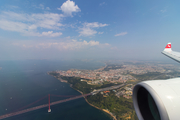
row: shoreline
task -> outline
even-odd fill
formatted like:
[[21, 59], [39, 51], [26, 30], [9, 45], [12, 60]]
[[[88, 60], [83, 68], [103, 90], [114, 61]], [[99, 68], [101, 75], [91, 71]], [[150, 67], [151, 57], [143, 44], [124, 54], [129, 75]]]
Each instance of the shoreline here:
[[[84, 96], [85, 101], [91, 106], [97, 109], [101, 110], [110, 115], [113, 119], [113, 120], [117, 120], [115, 116], [111, 114], [108, 110], [104, 109], [102, 109], [88, 102], [88, 101]], [[83, 95], [83, 92], [80, 91], [73, 88], [73, 89], [77, 91]], [[70, 87], [72, 88], [71, 85]]]
[[[97, 109], [101, 110], [110, 115], [113, 119], [113, 120], [117, 120], [115, 116], [111, 114], [108, 110], [104, 109], [102, 109], [88, 102], [88, 101], [84, 96], [85, 101], [91, 106]], [[66, 80], [64, 80], [61, 78], [56, 78], [55, 76], [51, 75], [52, 76], [59, 80], [60, 82], [64, 82], [69, 84]], [[71, 83], [70, 86], [70, 87], [77, 91], [83, 95], [83, 91], [82, 93], [81, 91], [76, 89], [71, 86]], [[49, 73], [48, 74], [49, 76]]]
[[[108, 110], [102, 109], [88, 102], [88, 101], [84, 96], [85, 101], [91, 106], [97, 109], [101, 110], [110, 115], [113, 119], [113, 120], [117, 120], [115, 116], [111, 114]], [[67, 81], [60, 78], [59, 80], [58, 78], [59, 81], [64, 82], [69, 84]], [[72, 88], [77, 91], [83, 95], [83, 94], [84, 93], [79, 90]], [[70, 86], [72, 89], [71, 83]]]
[[88, 101], [85, 97], [85, 101], [91, 106], [96, 108], [97, 109], [101, 110], [110, 115], [113, 119], [113, 120], [117, 120], [115, 116], [111, 114], [108, 110], [102, 109], [88, 102]]

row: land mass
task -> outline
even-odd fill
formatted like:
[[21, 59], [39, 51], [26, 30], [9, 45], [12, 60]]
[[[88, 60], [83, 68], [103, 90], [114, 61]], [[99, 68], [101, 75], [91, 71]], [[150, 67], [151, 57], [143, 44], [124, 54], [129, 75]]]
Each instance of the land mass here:
[[167, 64], [148, 64], [139, 64], [125, 63], [127, 64], [123, 64], [117, 65], [119, 64], [106, 65], [105, 67], [97, 69], [98, 70], [81, 70], [73, 69], [66, 71], [56, 71], [48, 72], [48, 74], [53, 76], [60, 80], [61, 82], [65, 82], [70, 84], [71, 87], [78, 91], [82, 94], [86, 94], [100, 89], [105, 88], [112, 86], [118, 85], [125, 84], [123, 87], [111, 89], [104, 91], [97, 92], [97, 94], [86, 97], [85, 100], [92, 106], [105, 112], [109, 114], [116, 120], [138, 120], [133, 107], [132, 94], [132, 90], [135, 84], [141, 81], [151, 79], [165, 79], [179, 76], [180, 75], [180, 71], [175, 66]]

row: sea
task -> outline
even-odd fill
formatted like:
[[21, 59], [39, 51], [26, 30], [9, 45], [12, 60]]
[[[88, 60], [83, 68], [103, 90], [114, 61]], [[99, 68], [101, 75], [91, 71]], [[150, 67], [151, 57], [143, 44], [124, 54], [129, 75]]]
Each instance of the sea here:
[[[82, 95], [75, 90], [71, 88], [69, 84], [61, 82], [55, 78], [47, 74], [48, 71], [65, 70], [72, 69], [88, 69], [95, 70], [105, 65], [99, 62], [81, 61], [77, 60], [71, 61], [65, 61], [37, 60], [16, 60], [14, 61], [0, 61], [0, 68], [1, 66], [0, 73], [0, 116], [6, 114], [17, 111], [22, 109], [29, 108], [40, 105], [48, 103], [48, 96], [39, 101], [38, 100], [49, 94], [56, 95], [61, 95], [61, 97], [51, 96], [50, 99], [51, 102], [59, 100], [67, 99], [69, 95], [70, 96]], [[89, 105], [83, 98], [78, 99], [66, 102], [51, 106], [51, 113], [48, 113], [48, 107], [36, 110], [4, 119], [5, 120], [112, 120], [111, 116], [104, 112]], [[37, 101], [36, 103], [33, 102]]]

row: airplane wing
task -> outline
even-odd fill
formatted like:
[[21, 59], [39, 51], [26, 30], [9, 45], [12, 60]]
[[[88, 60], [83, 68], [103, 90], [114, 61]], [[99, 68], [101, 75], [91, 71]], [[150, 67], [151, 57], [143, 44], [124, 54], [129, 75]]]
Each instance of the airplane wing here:
[[[180, 99], [180, 95], [176, 93], [180, 93], [180, 78], [178, 77], [179, 78], [174, 78], [163, 80], [150, 80], [141, 82], [135, 85], [133, 89], [133, 104], [137, 115], [139, 119], [140, 120], [178, 120], [180, 117], [179, 110], [180, 112], [180, 102], [179, 104]], [[171, 43], [168, 43], [163, 52], [162, 53], [167, 56], [178, 62], [180, 62], [180, 52], [178, 52], [172, 51], [171, 47]]]
[[180, 62], [180, 52], [178, 52], [172, 51], [171, 47], [171, 43], [168, 43], [165, 48], [161, 53], [176, 61], [179, 62]]

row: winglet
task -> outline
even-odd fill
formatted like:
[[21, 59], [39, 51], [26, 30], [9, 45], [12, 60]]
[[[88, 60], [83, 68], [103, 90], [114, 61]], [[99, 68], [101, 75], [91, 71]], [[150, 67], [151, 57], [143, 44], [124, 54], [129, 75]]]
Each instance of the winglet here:
[[165, 48], [164, 51], [172, 51], [171, 47], [171, 43], [168, 43]]

